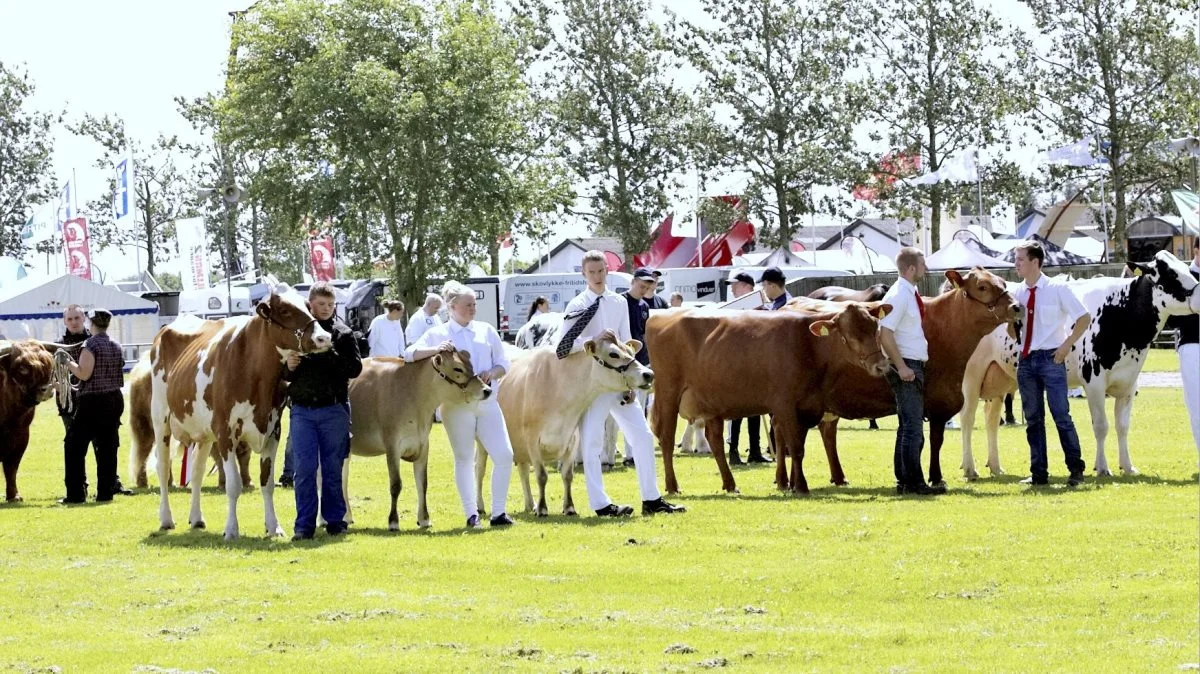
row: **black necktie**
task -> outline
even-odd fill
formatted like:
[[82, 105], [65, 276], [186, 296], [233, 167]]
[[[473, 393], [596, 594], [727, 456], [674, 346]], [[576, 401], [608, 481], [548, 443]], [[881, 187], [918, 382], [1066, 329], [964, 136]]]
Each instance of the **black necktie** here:
[[584, 330], [598, 311], [601, 298], [597, 298], [590, 306], [579, 312], [566, 316], [564, 320], [576, 319], [574, 323], [562, 337], [557, 345], [556, 354], [559, 359], [564, 359], [570, 354], [575, 340]]

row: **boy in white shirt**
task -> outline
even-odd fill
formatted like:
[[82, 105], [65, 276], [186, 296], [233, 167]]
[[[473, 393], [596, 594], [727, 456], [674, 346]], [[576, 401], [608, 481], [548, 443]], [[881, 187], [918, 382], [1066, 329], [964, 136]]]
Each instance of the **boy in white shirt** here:
[[428, 293], [422, 308], [415, 312], [410, 319], [405, 333], [407, 345], [415, 344], [426, 331], [442, 324], [439, 312], [443, 304], [443, 300], [438, 294]]
[[[654, 454], [654, 441], [641, 406], [636, 397], [628, 403], [622, 403], [623, 394], [619, 392], [601, 394], [584, 414], [580, 429], [580, 442], [589, 503], [599, 517], [629, 516], [634, 512], [631, 506], [614, 504], [604, 490], [601, 463], [605, 420], [611, 413], [631, 448], [643, 502], [642, 511], [643, 515], [683, 512], [686, 508], [669, 503], [663, 499], [657, 485]], [[615, 341], [625, 342], [631, 340], [627, 300], [606, 288], [607, 262], [602, 251], [592, 250], [583, 255], [583, 273], [589, 288], [568, 303], [556, 353], [560, 359], [581, 349], [588, 340], [603, 335]]]

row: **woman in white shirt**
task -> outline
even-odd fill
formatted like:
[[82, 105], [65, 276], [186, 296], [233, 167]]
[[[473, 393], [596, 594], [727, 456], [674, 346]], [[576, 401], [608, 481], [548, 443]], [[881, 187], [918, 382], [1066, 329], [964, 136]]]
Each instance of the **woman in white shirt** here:
[[404, 312], [404, 306], [402, 302], [396, 299], [390, 299], [383, 302], [385, 313], [381, 314], [373, 319], [368, 330], [369, 356], [374, 357], [386, 356], [391, 357], [402, 357], [406, 346], [404, 330], [401, 322]]
[[443, 324], [432, 327], [404, 351], [408, 362], [423, 360], [440, 352], [457, 351], [470, 353], [470, 361], [476, 374], [493, 388], [492, 393], [486, 400], [477, 403], [446, 405], [442, 407], [442, 419], [455, 459], [455, 480], [469, 528], [480, 527], [474, 481], [475, 439], [479, 441], [493, 462], [491, 526], [509, 526], [514, 522], [506, 513], [506, 502], [513, 464], [513, 452], [503, 415], [497, 401], [498, 379], [506, 373], [510, 365], [504, 353], [503, 343], [493, 326], [473, 320], [477, 311], [474, 291], [458, 282], [450, 281], [444, 287], [442, 293], [447, 305], [450, 320]]

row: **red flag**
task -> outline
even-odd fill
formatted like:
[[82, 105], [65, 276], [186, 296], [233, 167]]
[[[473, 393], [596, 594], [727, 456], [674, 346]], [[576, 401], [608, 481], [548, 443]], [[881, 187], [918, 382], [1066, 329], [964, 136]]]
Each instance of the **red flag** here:
[[506, 232], [498, 238], [498, 242], [501, 248], [510, 248], [513, 244], [511, 233]]
[[75, 218], [64, 222], [62, 226], [68, 273], [87, 280], [92, 280], [89, 239], [86, 218]]
[[891, 192], [896, 181], [919, 173], [921, 164], [921, 157], [919, 152], [907, 152], [898, 150], [889, 152], [882, 157], [879, 163], [879, 170], [864, 184], [856, 185], [852, 192], [853, 198], [872, 202], [887, 196]]
[[310, 239], [310, 256], [313, 273], [314, 282], [329, 281], [334, 279], [336, 273], [334, 259], [333, 241], [331, 236]]

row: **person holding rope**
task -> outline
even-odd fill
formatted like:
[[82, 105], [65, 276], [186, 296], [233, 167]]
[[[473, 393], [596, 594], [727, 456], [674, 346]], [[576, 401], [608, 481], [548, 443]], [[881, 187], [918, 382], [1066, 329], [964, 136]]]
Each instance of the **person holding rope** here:
[[[68, 425], [64, 445], [64, 456], [66, 496], [59, 500], [59, 504], [77, 504], [85, 502], [88, 488], [85, 461], [89, 445], [93, 447], [96, 465], [97, 502], [110, 502], [119, 486], [117, 474], [118, 432], [124, 407], [124, 398], [122, 393], [124, 357], [120, 344], [110, 339], [107, 333], [112, 317], [109, 311], [97, 307], [89, 315], [94, 334], [84, 339], [78, 362], [66, 360], [68, 372], [80, 381], [73, 417]], [[132, 493], [122, 489], [123, 494]]]

